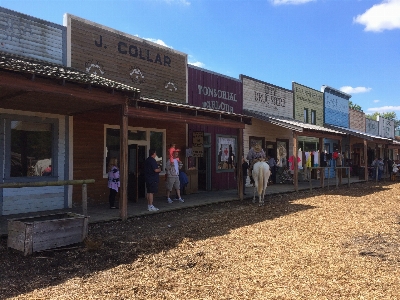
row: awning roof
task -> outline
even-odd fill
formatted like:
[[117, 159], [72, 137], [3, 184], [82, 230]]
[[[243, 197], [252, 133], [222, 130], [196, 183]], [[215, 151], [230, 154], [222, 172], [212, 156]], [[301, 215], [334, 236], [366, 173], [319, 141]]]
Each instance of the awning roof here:
[[139, 92], [139, 89], [111, 80], [92, 74], [87, 73], [68, 67], [39, 60], [22, 57], [8, 53], [0, 52], [0, 68], [12, 71], [34, 75], [44, 76], [45, 77], [63, 80], [67, 80], [72, 82], [81, 83], [110, 88], [122, 91]]
[[305, 123], [292, 119], [285, 118], [281, 117], [273, 116], [263, 112], [246, 109], [242, 110], [246, 115], [252, 116], [260, 120], [268, 122], [275, 125], [299, 132], [303, 132], [304, 130], [308, 130], [322, 132], [332, 134], [346, 135], [343, 131], [327, 128], [311, 124]]
[[193, 106], [191, 105], [140, 97], [140, 90], [122, 83], [67, 67], [43, 61], [18, 56], [0, 51], [0, 85], [2, 92], [0, 96], [1, 108], [73, 115], [93, 110], [111, 109], [124, 104], [126, 99], [130, 100], [130, 116], [140, 118], [221, 126], [235, 128], [244, 128], [246, 124], [251, 124], [251, 117], [239, 114]]
[[324, 124], [325, 127], [341, 131], [347, 134], [351, 135], [364, 139], [369, 140], [373, 140], [374, 138], [374, 136], [370, 134], [353, 129], [349, 128], [346, 128], [339, 126], [328, 124]]

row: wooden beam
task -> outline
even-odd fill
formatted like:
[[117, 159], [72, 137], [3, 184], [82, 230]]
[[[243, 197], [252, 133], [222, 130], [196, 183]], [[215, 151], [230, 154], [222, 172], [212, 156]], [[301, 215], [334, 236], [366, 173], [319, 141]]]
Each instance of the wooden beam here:
[[140, 119], [152, 119], [156, 121], [168, 121], [180, 123], [193, 124], [206, 125], [223, 127], [228, 128], [244, 129], [246, 124], [229, 120], [223, 119], [219, 120], [215, 118], [198, 115], [196, 116], [191, 115], [188, 113], [181, 113], [170, 111], [166, 113], [156, 109], [142, 108], [137, 109], [129, 106], [128, 111], [129, 117], [132, 117]]
[[125, 104], [121, 105], [120, 135], [120, 200], [119, 202], [120, 216], [123, 221], [127, 220], [127, 202], [128, 180], [128, 101], [126, 101]]
[[242, 129], [238, 129], [238, 134], [237, 132], [238, 138], [238, 143], [237, 141], [238, 146], [237, 151], [237, 171], [238, 189], [239, 199], [243, 201], [243, 195], [244, 191], [243, 180], [242, 161], [243, 151], [243, 131]]
[[298, 192], [298, 163], [297, 159], [298, 155], [297, 146], [298, 140], [297, 136], [297, 132], [293, 130], [292, 132], [293, 134], [293, 157], [294, 171], [293, 178], [295, 191]]
[[[324, 151], [324, 140], [321, 136], [319, 139], [319, 158], [321, 161], [321, 156]], [[320, 181], [321, 187], [324, 187], [324, 180], [325, 170], [326, 169], [322, 168], [320, 170]], [[320, 161], [319, 164], [320, 166]]]
[[368, 180], [368, 163], [367, 146], [367, 140], [364, 139], [363, 144], [364, 142], [364, 173], [365, 171], [364, 178], [367, 182]]

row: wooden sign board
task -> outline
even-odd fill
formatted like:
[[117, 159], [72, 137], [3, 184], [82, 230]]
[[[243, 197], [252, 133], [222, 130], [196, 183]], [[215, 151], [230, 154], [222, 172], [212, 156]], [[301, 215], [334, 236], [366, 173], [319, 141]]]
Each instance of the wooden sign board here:
[[200, 131], [194, 131], [192, 137], [192, 153], [193, 157], [203, 157], [204, 153], [204, 132]]
[[66, 13], [64, 17], [64, 24], [67, 28], [67, 32], [69, 40], [67, 44], [67, 64], [76, 69], [101, 76], [140, 89], [142, 97], [181, 103], [186, 103], [187, 77], [187, 55], [172, 49], [89, 21]]

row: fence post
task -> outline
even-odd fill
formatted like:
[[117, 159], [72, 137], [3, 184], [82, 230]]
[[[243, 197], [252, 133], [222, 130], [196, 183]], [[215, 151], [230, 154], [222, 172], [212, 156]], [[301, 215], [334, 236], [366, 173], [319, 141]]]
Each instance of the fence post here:
[[83, 184], [82, 185], [82, 211], [84, 216], [86, 217], [87, 215], [87, 184], [85, 183]]
[[350, 189], [350, 167], [347, 167], [348, 171], [348, 186]]

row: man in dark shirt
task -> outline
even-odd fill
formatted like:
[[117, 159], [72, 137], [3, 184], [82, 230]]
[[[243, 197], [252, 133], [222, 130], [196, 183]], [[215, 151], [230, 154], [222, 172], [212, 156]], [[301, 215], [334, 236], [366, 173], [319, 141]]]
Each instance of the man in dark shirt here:
[[156, 155], [156, 153], [155, 149], [150, 149], [149, 152], [149, 156], [145, 161], [145, 179], [147, 191], [148, 210], [151, 211], [158, 211], [159, 209], [153, 206], [153, 203], [154, 193], [158, 193], [159, 175], [160, 171], [161, 173], [161, 168], [159, 168], [155, 159]]

